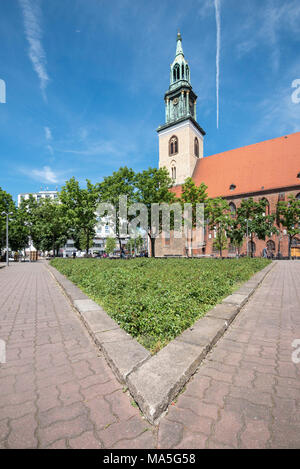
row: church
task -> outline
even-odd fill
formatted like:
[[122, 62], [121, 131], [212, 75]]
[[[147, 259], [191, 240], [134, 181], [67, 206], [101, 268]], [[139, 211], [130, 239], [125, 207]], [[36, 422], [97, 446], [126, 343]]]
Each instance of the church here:
[[[191, 86], [190, 69], [183, 52], [181, 35], [178, 33], [175, 59], [171, 65], [170, 74], [170, 86], [164, 97], [165, 103], [165, 123], [157, 129], [159, 141], [159, 167], [166, 167], [174, 183], [174, 191], [179, 196], [181, 186], [187, 177], [192, 177], [197, 186], [203, 182], [207, 187], [208, 197], [221, 197], [227, 200], [233, 215], [242, 200], [251, 197], [257, 201], [263, 198], [267, 201], [267, 214], [276, 213], [277, 202], [287, 200], [291, 194], [300, 199], [300, 132], [217, 154], [204, 157], [204, 146], [205, 132], [197, 121], [196, 103], [197, 97]], [[246, 240], [240, 251], [242, 255], [250, 252], [255, 256], [261, 256], [265, 247], [269, 256], [288, 257], [288, 237], [285, 229], [280, 229], [280, 233], [262, 241], [255, 238], [253, 242]], [[186, 256], [185, 243], [180, 239], [171, 238], [160, 239], [156, 246], [156, 256], [162, 257], [171, 256]], [[204, 243], [196, 244], [192, 256], [203, 256], [218, 255], [213, 246], [214, 233], [206, 229], [204, 235]], [[300, 236], [293, 239], [292, 257], [300, 257]], [[224, 256], [236, 256], [236, 248], [228, 243], [228, 247], [224, 252]]]

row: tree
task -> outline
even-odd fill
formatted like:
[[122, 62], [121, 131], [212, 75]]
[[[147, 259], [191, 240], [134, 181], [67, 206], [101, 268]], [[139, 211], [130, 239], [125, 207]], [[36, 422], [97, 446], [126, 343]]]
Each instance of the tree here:
[[67, 234], [68, 230], [63, 217], [63, 206], [57, 201], [45, 198], [42, 198], [38, 204], [36, 218], [37, 218], [36, 227], [37, 232], [40, 237], [40, 248], [44, 251], [53, 251], [53, 256], [58, 255], [59, 248], [65, 244], [67, 240]]
[[113, 253], [116, 248], [116, 239], [111, 237], [108, 237], [106, 240], [105, 251], [108, 255], [109, 254]]
[[[158, 233], [154, 233], [151, 219], [152, 215], [151, 208], [152, 204], [161, 204], [163, 203], [170, 204], [176, 201], [176, 198], [174, 193], [169, 190], [172, 188], [173, 183], [166, 168], [149, 168], [141, 172], [136, 175], [135, 187], [137, 191], [135, 195], [136, 201], [145, 205], [147, 209], [148, 221], [147, 234], [149, 237], [151, 245], [151, 257], [155, 257], [155, 240]], [[161, 233], [161, 224], [158, 229]]]
[[103, 181], [99, 186], [101, 197], [101, 201], [109, 203], [113, 206], [116, 212], [116, 236], [119, 242], [120, 253], [122, 254], [124, 249], [121, 241], [122, 237], [122, 223], [127, 222], [127, 220], [121, 219], [121, 213], [122, 209], [120, 205], [120, 196], [127, 196], [126, 205], [126, 210], [134, 201], [134, 194], [135, 190], [134, 186], [135, 180], [135, 174], [133, 170], [125, 166], [116, 171], [110, 176], [105, 177]]
[[222, 252], [227, 246], [227, 238], [226, 234], [229, 229], [231, 225], [232, 219], [230, 215], [230, 210], [228, 202], [220, 197], [212, 199], [208, 200], [206, 208], [206, 216], [208, 224], [210, 230], [215, 230], [215, 235], [214, 246], [219, 252], [221, 259], [222, 257]]
[[197, 221], [197, 206], [200, 204], [205, 204], [208, 199], [207, 191], [207, 187], [203, 182], [197, 187], [192, 178], [190, 177], [185, 180], [185, 182], [181, 187], [182, 193], [181, 191], [180, 201], [182, 205], [182, 208], [184, 208], [184, 204], [191, 204], [191, 219], [187, 220], [183, 220], [184, 223], [188, 222], [187, 224], [190, 229], [190, 246], [191, 254], [193, 255], [192, 241], [193, 239], [193, 231], [196, 227]]
[[227, 233], [228, 238], [229, 237], [230, 241], [237, 250], [238, 254], [238, 257], [240, 254], [240, 248], [242, 247], [244, 240], [245, 234], [244, 229], [240, 224], [238, 219], [234, 218], [233, 218], [231, 222], [231, 224], [228, 228]]
[[9, 244], [12, 251], [19, 251], [25, 249], [28, 244], [29, 235], [29, 231], [23, 211], [17, 208], [13, 213], [12, 218], [9, 223]]
[[28, 235], [28, 240], [27, 245], [31, 241], [37, 250], [42, 250], [42, 235], [40, 231], [41, 227], [39, 223], [39, 202], [30, 194], [28, 198], [21, 201], [19, 208], [19, 215], [21, 219], [26, 227]]
[[[247, 233], [247, 226], [248, 228], [248, 237], [250, 234], [251, 246], [253, 246], [255, 236], [261, 240], [265, 240], [268, 235], [268, 237], [278, 232], [278, 231], [274, 225], [275, 215], [266, 215], [266, 208], [267, 202], [264, 198], [257, 202], [254, 201], [252, 197], [248, 199], [243, 199], [240, 205], [237, 210], [237, 218], [239, 225], [243, 231], [245, 236]], [[251, 248], [251, 257], [253, 257], [253, 251]]]
[[286, 228], [289, 240], [288, 247], [288, 252], [289, 260], [291, 257], [291, 248], [293, 239], [296, 235], [300, 234], [300, 199], [296, 198], [293, 194], [288, 197], [288, 201], [279, 201], [277, 208], [277, 217], [278, 223], [282, 224], [283, 227]]
[[15, 213], [16, 209], [16, 208], [11, 195], [5, 191], [0, 187], [0, 253], [1, 255], [2, 250], [6, 245], [6, 215], [2, 215], [2, 212], [11, 213], [9, 212]]
[[85, 249], [87, 255], [91, 244], [90, 243], [93, 239], [95, 235], [95, 228], [97, 219], [96, 214], [96, 209], [99, 198], [99, 184], [94, 185], [86, 178], [86, 188], [80, 188], [79, 183], [73, 176], [68, 182], [67, 180], [64, 186], [63, 186], [59, 195], [59, 199], [62, 205], [62, 216], [69, 236], [75, 239], [79, 242], [80, 238], [84, 235], [85, 243]]

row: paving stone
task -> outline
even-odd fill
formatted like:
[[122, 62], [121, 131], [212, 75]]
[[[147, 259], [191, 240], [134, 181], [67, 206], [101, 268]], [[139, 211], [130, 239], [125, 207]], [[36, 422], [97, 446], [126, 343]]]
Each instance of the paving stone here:
[[100, 310], [100, 309], [99, 305], [92, 300], [88, 299], [81, 299], [77, 300], [74, 300], [74, 304], [77, 309], [82, 313], [84, 313], [90, 311]]
[[105, 313], [103, 309], [99, 309], [95, 311], [87, 311], [82, 314], [84, 320], [90, 329], [93, 333], [102, 332], [108, 331], [114, 329], [120, 329], [117, 323]]

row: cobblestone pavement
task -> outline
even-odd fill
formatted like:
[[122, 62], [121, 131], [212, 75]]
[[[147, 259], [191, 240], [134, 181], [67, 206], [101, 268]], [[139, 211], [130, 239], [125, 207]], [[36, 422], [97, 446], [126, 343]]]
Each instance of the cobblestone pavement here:
[[154, 429], [142, 418], [138, 409], [132, 406], [130, 396], [123, 392], [122, 387], [90, 338], [79, 318], [43, 264], [43, 263], [19, 263], [0, 270], [0, 339], [7, 341], [7, 351], [6, 364], [0, 365], [0, 448], [85, 448], [138, 447], [146, 448], [154, 446]]
[[89, 336], [77, 315], [42, 263], [32, 264], [12, 264], [9, 269], [0, 269], [0, 339], [7, 341], [7, 363], [0, 365], [0, 448], [154, 448], [267, 448], [271, 447], [300, 448], [300, 364], [292, 363], [293, 341], [300, 338], [300, 261], [280, 261], [274, 268], [187, 385], [185, 390], [170, 407], [167, 415], [161, 419], [158, 428], [151, 427], [131, 404], [131, 398], [122, 388]]
[[164, 448], [300, 448], [300, 364], [294, 364], [292, 360], [292, 352], [296, 350], [291, 345], [295, 339], [300, 339], [300, 261], [280, 261], [270, 273], [228, 330], [202, 364], [192, 380], [188, 384], [185, 391], [170, 408], [169, 413], [160, 423], [158, 437], [158, 446]]

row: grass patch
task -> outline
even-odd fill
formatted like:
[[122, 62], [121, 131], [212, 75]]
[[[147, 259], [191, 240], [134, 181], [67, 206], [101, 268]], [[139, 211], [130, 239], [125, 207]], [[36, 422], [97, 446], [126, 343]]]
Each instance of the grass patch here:
[[145, 259], [121, 260], [99, 259], [63, 259], [59, 258], [51, 261], [51, 265], [56, 268], [78, 286], [91, 298], [103, 307], [106, 311], [123, 329], [134, 337], [147, 349], [155, 353], [191, 325], [225, 297], [230, 294], [255, 273], [265, 267], [270, 261], [262, 258], [252, 259], [247, 258], [222, 260], [212, 259]]

